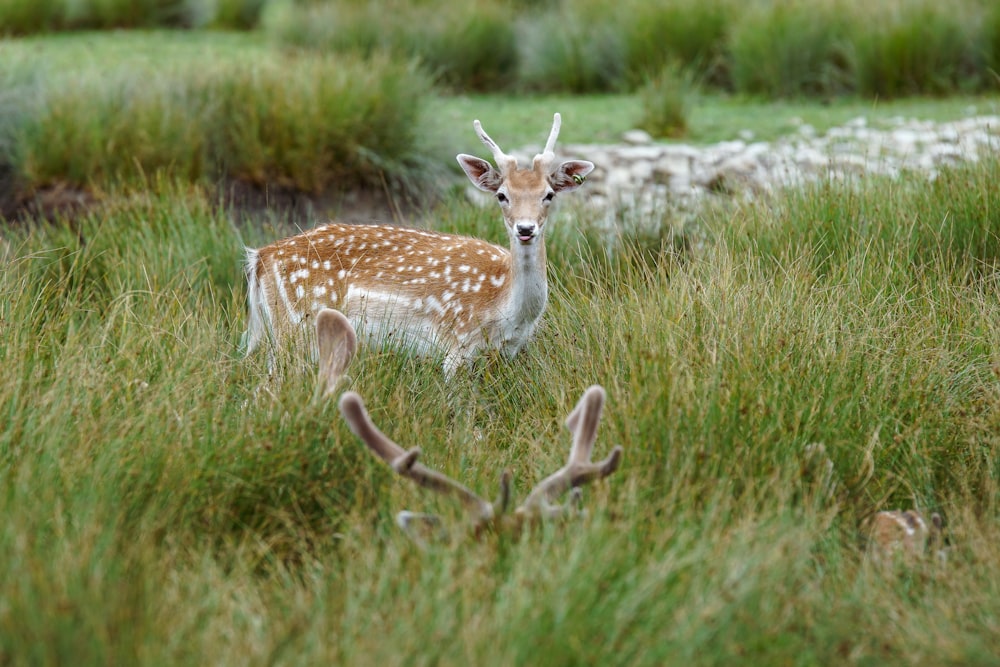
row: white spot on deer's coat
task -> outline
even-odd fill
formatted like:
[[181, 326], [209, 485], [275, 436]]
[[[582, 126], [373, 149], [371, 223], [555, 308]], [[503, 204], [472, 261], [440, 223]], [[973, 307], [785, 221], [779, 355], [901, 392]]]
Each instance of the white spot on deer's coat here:
[[500, 287], [505, 283], [506, 276], [502, 274], [491, 278], [490, 279], [491, 284], [496, 287]]

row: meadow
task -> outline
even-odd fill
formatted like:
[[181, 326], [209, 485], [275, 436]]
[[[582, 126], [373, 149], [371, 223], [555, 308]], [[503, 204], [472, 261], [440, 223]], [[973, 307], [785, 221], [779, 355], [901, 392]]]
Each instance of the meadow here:
[[[470, 124], [478, 116], [504, 146], [540, 140], [554, 110], [564, 113], [565, 141], [585, 141], [595, 127], [612, 139], [641, 115], [642, 98], [632, 93], [603, 97], [440, 94], [426, 73], [392, 57], [285, 51], [256, 36], [153, 33], [42, 35], [0, 43], [4, 87], [0, 169], [11, 213], [0, 234], [0, 664], [410, 664], [418, 665], [607, 664], [995, 664], [1000, 651], [1000, 437], [1000, 158], [945, 170], [933, 183], [919, 177], [824, 184], [759, 201], [714, 200], [682, 227], [663, 210], [664, 235], [620, 232], [610, 246], [594, 211], [567, 205], [547, 230], [551, 297], [543, 325], [532, 343], [512, 362], [487, 355], [449, 383], [436, 361], [364, 344], [348, 374], [380, 426], [404, 446], [422, 446], [425, 462], [491, 496], [503, 469], [513, 470], [516, 497], [563, 464], [571, 438], [561, 423], [588, 385], [600, 383], [609, 393], [594, 455], [625, 447], [622, 469], [582, 493], [586, 516], [522, 532], [463, 539], [461, 509], [396, 477], [352, 435], [306, 363], [263, 392], [267, 360], [239, 353], [245, 314], [242, 251], [323, 219], [321, 203], [311, 215], [266, 206], [249, 217], [219, 194], [233, 183], [318, 197], [344, 183], [417, 202], [404, 210], [413, 224], [502, 241], [499, 213], [470, 203], [451, 182], [454, 152], [481, 153]], [[746, 128], [777, 135], [790, 114], [831, 125], [861, 109], [958, 117], [975, 99], [771, 103], [711, 95], [689, 110], [689, 137], [714, 141]], [[863, 522], [879, 509], [911, 508], [943, 515], [948, 557], [880, 565], [868, 557]], [[395, 528], [394, 514], [402, 508], [436, 511], [446, 518], [454, 538], [420, 547]], [[60, 188], [86, 194], [85, 206], [41, 216], [28, 203]], [[833, 491], [811, 476], [805, 449], [817, 442], [829, 453], [837, 482]], [[352, 104], [331, 107], [360, 81], [372, 82]]]

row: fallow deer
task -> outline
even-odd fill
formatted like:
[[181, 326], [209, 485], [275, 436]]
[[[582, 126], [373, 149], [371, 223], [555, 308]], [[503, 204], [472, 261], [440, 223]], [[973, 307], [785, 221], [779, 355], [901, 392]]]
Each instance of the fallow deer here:
[[[340, 411], [354, 434], [364, 442], [375, 456], [384, 462], [395, 472], [430, 490], [457, 498], [470, 514], [472, 534], [479, 536], [483, 531], [506, 527], [515, 531], [531, 521], [556, 519], [571, 513], [575, 507], [573, 503], [560, 504], [555, 501], [568, 491], [608, 476], [617, 471], [624, 450], [619, 444], [603, 461], [591, 462], [591, 456], [605, 399], [605, 391], [597, 384], [587, 389], [564, 423], [574, 437], [566, 465], [537, 484], [522, 503], [509, 513], [511, 473], [506, 470], [501, 474], [499, 495], [496, 501], [490, 502], [460, 483], [417, 462], [422, 450], [418, 447], [405, 450], [376, 427], [369, 415], [360, 396], [353, 392], [344, 392], [339, 403]], [[435, 516], [404, 511], [397, 514], [397, 524], [411, 536], [419, 538], [416, 528], [439, 523]]]
[[249, 321], [244, 343], [248, 356], [269, 334], [273, 351], [303, 338], [298, 336], [322, 308], [339, 309], [363, 337], [408, 347], [420, 354], [441, 354], [448, 375], [485, 347], [498, 348], [510, 357], [518, 352], [534, 332], [548, 300], [544, 234], [550, 205], [556, 195], [578, 189], [595, 165], [583, 160], [556, 161], [554, 151], [562, 120], [557, 112], [544, 151], [534, 157], [530, 166], [522, 168], [488, 136], [477, 119], [473, 124], [478, 137], [491, 151], [497, 167], [482, 159], [461, 153], [456, 158], [475, 187], [494, 195], [501, 210], [509, 242], [509, 249], [474, 238], [426, 230], [385, 225], [327, 224], [257, 249], [247, 249]]
[[921, 559], [932, 551], [940, 560], [944, 559], [943, 543], [943, 521], [940, 515], [936, 513], [931, 514], [929, 524], [923, 514], [915, 510], [880, 511], [871, 518], [868, 528], [870, 550], [874, 558], [880, 562], [892, 562], [898, 559], [912, 563]]

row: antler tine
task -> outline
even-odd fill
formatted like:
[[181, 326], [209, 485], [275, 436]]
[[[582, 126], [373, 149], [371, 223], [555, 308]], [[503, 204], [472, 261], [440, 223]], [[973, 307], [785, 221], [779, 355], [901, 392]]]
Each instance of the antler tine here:
[[516, 168], [517, 162], [515, 158], [506, 154], [490, 136], [486, 133], [478, 119], [474, 120], [474, 128], [479, 138], [491, 151], [498, 168], [505, 171], [511, 168]]
[[617, 470], [623, 453], [622, 446], [616, 446], [608, 457], [595, 464], [590, 459], [606, 394], [601, 386], [595, 385], [587, 389], [565, 422], [574, 437], [568, 462], [563, 468], [546, 478], [536, 486], [518, 509], [516, 513], [545, 516], [560, 514], [564, 509], [560, 506], [552, 506], [551, 502], [568, 490], [608, 476]]
[[407, 451], [390, 439], [375, 426], [366, 410], [361, 397], [353, 392], [345, 392], [339, 402], [340, 411], [354, 434], [362, 440], [375, 455], [383, 460], [398, 474], [414, 481], [421, 486], [443, 494], [457, 497], [472, 515], [477, 528], [493, 519], [494, 515], [494, 506], [463, 485], [448, 477], [417, 462], [421, 451], [418, 446]]
[[334, 393], [356, 351], [357, 341], [356, 333], [345, 316], [337, 310], [323, 308], [317, 316], [316, 323], [319, 358], [319, 377], [325, 382], [324, 397]]
[[571, 449], [569, 462], [589, 461], [596, 437], [596, 433], [606, 397], [606, 392], [599, 385], [593, 385], [586, 390], [574, 409], [566, 419], [565, 424], [573, 435], [573, 443]]
[[543, 152], [536, 155], [533, 160], [533, 169], [548, 169], [549, 165], [555, 160], [554, 150], [561, 126], [561, 115], [556, 111], [553, 120], [553, 124]]
[[544, 155], [551, 155], [554, 153], [554, 149], [561, 127], [561, 116], [557, 111], [554, 115], [553, 124], [543, 152]]

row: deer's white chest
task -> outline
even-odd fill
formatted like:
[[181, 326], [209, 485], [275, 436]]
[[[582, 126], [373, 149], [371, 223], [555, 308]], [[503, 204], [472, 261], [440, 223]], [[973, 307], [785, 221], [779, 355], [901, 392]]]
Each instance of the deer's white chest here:
[[529, 276], [512, 290], [506, 311], [499, 323], [499, 333], [497, 345], [507, 356], [513, 356], [528, 342], [537, 327], [545, 308], [547, 300], [547, 284], [543, 276]]

